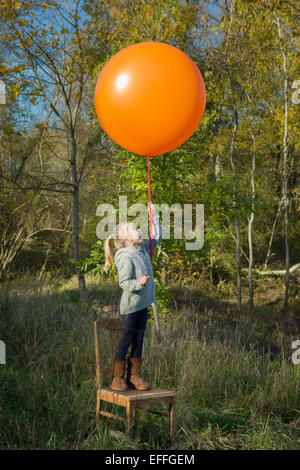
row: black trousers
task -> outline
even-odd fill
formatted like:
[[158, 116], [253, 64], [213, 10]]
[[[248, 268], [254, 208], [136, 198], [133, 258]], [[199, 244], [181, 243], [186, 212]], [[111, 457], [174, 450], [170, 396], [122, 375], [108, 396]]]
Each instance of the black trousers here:
[[115, 359], [122, 361], [126, 359], [127, 350], [132, 344], [130, 356], [136, 358], [141, 358], [142, 354], [144, 335], [146, 327], [147, 319], [151, 317], [148, 312], [148, 306], [147, 308], [125, 315], [121, 315], [121, 336], [116, 352]]

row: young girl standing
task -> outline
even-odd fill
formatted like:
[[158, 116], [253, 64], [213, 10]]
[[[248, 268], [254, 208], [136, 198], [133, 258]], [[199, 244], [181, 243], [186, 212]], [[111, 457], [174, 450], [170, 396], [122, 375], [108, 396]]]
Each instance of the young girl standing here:
[[[113, 390], [122, 391], [132, 388], [139, 390], [147, 390], [152, 386], [140, 376], [144, 335], [148, 317], [148, 306], [155, 301], [155, 286], [150, 255], [150, 239], [144, 241], [141, 237], [140, 230], [136, 228], [135, 223], [124, 223], [117, 226], [114, 233], [105, 241], [105, 253], [106, 257], [105, 270], [113, 264], [113, 251], [112, 240], [117, 251], [115, 255], [115, 262], [119, 277], [119, 285], [123, 290], [120, 303], [121, 325], [121, 337], [113, 360], [110, 386]], [[149, 217], [151, 210], [152, 230], [151, 236], [153, 252], [162, 237], [162, 229], [154, 205], [148, 203], [148, 209]], [[131, 354], [127, 358], [127, 377], [125, 383], [126, 353], [131, 344]]]

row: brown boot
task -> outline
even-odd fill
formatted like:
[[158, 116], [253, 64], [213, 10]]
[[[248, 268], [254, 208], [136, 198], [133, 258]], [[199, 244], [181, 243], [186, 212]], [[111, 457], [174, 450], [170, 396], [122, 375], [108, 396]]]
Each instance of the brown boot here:
[[128, 390], [128, 387], [125, 382], [124, 377], [125, 370], [126, 364], [126, 360], [122, 361], [117, 360], [113, 359], [111, 379], [109, 387], [114, 390], [119, 391], [124, 391]]
[[147, 382], [141, 377], [140, 376], [141, 365], [143, 360], [142, 358], [138, 358], [128, 357], [127, 359], [128, 363], [127, 370], [127, 384], [130, 388], [134, 388], [138, 390], [146, 390], [151, 388], [151, 385]]

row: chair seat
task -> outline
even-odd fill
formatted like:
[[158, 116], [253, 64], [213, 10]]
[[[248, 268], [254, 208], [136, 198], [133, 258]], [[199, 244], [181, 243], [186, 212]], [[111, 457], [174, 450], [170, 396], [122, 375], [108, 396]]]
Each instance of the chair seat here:
[[177, 393], [173, 391], [157, 388], [152, 388], [148, 390], [140, 391], [135, 389], [124, 391], [115, 391], [108, 387], [104, 387], [100, 389], [100, 395], [103, 400], [122, 405], [124, 406], [127, 402], [141, 402], [146, 401], [147, 403], [152, 402], [167, 402], [172, 398], [176, 397]]

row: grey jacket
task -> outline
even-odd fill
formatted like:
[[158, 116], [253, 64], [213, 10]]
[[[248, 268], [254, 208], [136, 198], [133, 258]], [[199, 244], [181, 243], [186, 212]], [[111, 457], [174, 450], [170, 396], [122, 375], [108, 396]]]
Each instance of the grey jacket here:
[[[123, 290], [120, 303], [120, 314], [128, 314], [145, 308], [155, 301], [155, 285], [153, 277], [153, 272], [150, 255], [150, 238], [138, 246], [127, 247], [119, 249], [115, 255], [115, 263], [119, 276], [119, 285]], [[152, 237], [152, 247], [154, 251], [162, 237], [162, 228], [159, 222], [159, 218], [156, 213], [153, 218], [151, 239]], [[139, 280], [144, 275], [150, 276], [150, 278], [145, 286], [141, 286]]]

